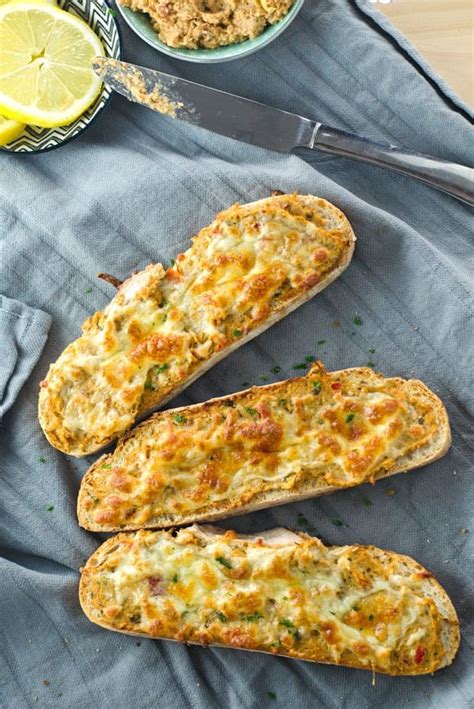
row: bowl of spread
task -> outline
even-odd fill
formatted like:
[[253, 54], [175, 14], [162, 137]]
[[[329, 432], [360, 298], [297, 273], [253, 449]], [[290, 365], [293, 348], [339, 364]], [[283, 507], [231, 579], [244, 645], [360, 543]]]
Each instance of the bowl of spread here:
[[293, 21], [304, 4], [303, 0], [118, 0], [117, 6], [125, 21], [137, 35], [154, 48], [172, 57], [187, 61], [203, 63], [214, 63], [228, 61], [244, 57], [266, 46], [282, 33]]

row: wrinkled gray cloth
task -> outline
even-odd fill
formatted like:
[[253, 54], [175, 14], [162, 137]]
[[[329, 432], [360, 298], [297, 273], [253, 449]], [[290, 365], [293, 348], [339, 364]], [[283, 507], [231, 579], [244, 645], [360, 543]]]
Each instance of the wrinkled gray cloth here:
[[[239, 144], [172, 121], [118, 98], [83, 137], [49, 154], [30, 157], [3, 155], [0, 190], [1, 234], [5, 244], [0, 290], [53, 316], [51, 334], [39, 363], [2, 423], [0, 446], [0, 705], [7, 707], [194, 707], [414, 707], [438, 709], [472, 706], [473, 693], [469, 670], [473, 645], [472, 516], [473, 303], [472, 298], [473, 242], [469, 208], [402, 176], [325, 155], [312, 154], [311, 163]], [[355, 259], [344, 275], [320, 295], [207, 373], [174, 402], [185, 405], [242, 388], [242, 382], [258, 383], [278, 363], [282, 379], [293, 374], [292, 366], [308, 354], [318, 356], [332, 369], [373, 362], [379, 372], [420, 377], [444, 399], [451, 418], [454, 444], [445, 458], [421, 470], [322, 498], [226, 520], [224, 526], [254, 532], [280, 525], [297, 527], [300, 512], [325, 542], [373, 544], [413, 556], [433, 572], [453, 598], [463, 629], [463, 643], [454, 665], [431, 676], [415, 678], [378, 677], [373, 688], [370, 673], [224, 649], [204, 649], [113, 634], [91, 624], [81, 612], [77, 598], [78, 569], [103, 538], [78, 529], [74, 506], [81, 476], [94, 458], [78, 460], [59, 454], [45, 441], [36, 418], [38, 382], [68, 342], [77, 337], [82, 320], [108, 302], [113, 290], [94, 276], [100, 270], [122, 277], [152, 261], [168, 260], [189, 245], [189, 237], [229, 204], [262, 198], [275, 188], [320, 194], [345, 210], [358, 236]], [[399, 44], [349, 0], [309, 1], [294, 24], [267, 49], [240, 61], [213, 67], [174, 62], [153, 51], [123, 27], [124, 58], [235, 92], [348, 129], [460, 162], [474, 164], [472, 129], [461, 104], [455, 105], [400, 48]]]
[[19, 302], [0, 295], [0, 341], [1, 345], [0, 368], [0, 421], [7, 410], [11, 407], [18, 395], [21, 388], [30, 375], [43, 349], [51, 323], [51, 316], [44, 312]]

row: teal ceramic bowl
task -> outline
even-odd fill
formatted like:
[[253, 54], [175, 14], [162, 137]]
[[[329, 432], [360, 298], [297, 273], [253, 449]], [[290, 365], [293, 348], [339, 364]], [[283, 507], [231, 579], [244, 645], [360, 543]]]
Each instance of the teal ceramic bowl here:
[[152, 27], [148, 15], [140, 12], [136, 12], [120, 5], [120, 0], [118, 0], [117, 6], [125, 21], [137, 35], [152, 47], [171, 57], [191, 62], [204, 63], [214, 63], [230, 61], [247, 56], [266, 46], [282, 33], [293, 21], [304, 4], [304, 0], [296, 0], [287, 15], [276, 24], [268, 26], [266, 30], [256, 38], [236, 44], [221, 47], [214, 49], [195, 49], [173, 48], [161, 42]]

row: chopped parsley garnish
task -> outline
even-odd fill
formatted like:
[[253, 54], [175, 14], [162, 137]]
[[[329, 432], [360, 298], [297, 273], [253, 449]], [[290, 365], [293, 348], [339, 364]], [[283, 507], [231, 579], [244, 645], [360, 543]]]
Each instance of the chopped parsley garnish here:
[[321, 391], [322, 386], [320, 381], [317, 381], [313, 382], [313, 393], [315, 394], [319, 394]]
[[277, 374], [281, 372], [281, 367], [279, 366], [273, 366], [270, 371], [274, 374]]
[[324, 339], [322, 339], [317, 342], [318, 345], [322, 345], [326, 343], [326, 340]]
[[233, 334], [234, 337], [240, 337], [242, 334], [241, 330], [235, 329], [232, 334]]
[[220, 557], [216, 557], [216, 561], [225, 567], [229, 569], [231, 569], [233, 568], [231, 562], [227, 559], [225, 557], [219, 556]]
[[85, 294], [89, 294], [92, 293], [92, 289], [93, 291], [92, 287], [87, 288], [84, 292]]
[[167, 370], [167, 368], [168, 370], [170, 365], [168, 363], [164, 363], [161, 365], [157, 365], [155, 368], [157, 373], [161, 373]]
[[245, 407], [244, 407], [246, 412], [250, 415], [253, 416], [259, 415], [258, 414], [257, 410], [249, 406]]
[[103, 469], [110, 469], [112, 468], [112, 464], [105, 464], [100, 467]]
[[314, 356], [309, 355], [305, 357], [305, 361], [308, 363], [310, 363], [314, 361]]
[[376, 367], [375, 366], [374, 362], [370, 361], [367, 362], [367, 367], [372, 368]]
[[356, 315], [353, 320], [353, 323], [357, 326], [361, 326], [363, 321], [359, 315]]
[[371, 614], [368, 616], [368, 620], [371, 620], [369, 621], [373, 620], [374, 617], [373, 614]]
[[292, 369], [297, 370], [305, 369], [307, 368], [307, 364], [305, 361], [304, 363], [300, 363], [293, 365]]
[[279, 405], [284, 406], [286, 405], [287, 401], [286, 399], [279, 399], [278, 402]]
[[263, 618], [264, 617], [262, 613], [260, 612], [255, 612], [255, 613], [245, 616], [244, 615], [244, 620], [249, 622], [258, 620]]
[[179, 424], [182, 424], [186, 422], [187, 420], [185, 416], [181, 414], [176, 414], [174, 417], [174, 421]]
[[277, 697], [276, 693], [272, 691], [268, 691], [267, 694], [268, 698], [272, 700], [276, 700], [277, 698]]
[[348, 423], [352, 422], [355, 417], [355, 414], [353, 413], [349, 413], [346, 417], [346, 423]]
[[280, 625], [282, 625], [288, 628], [293, 628], [295, 627], [292, 621], [288, 619], [283, 619], [281, 620], [280, 621]]
[[216, 611], [216, 615], [218, 619], [222, 622], [227, 622], [227, 618], [224, 613], [223, 613], [220, 611]]
[[50, 512], [54, 510], [54, 505], [51, 505], [46, 508], [47, 513], [48, 512]]
[[114, 19], [117, 15], [117, 11], [113, 8], [110, 8], [109, 6], [109, 11], [113, 18], [114, 16]]
[[362, 504], [367, 507], [371, 506], [373, 505], [372, 501], [368, 498], [367, 497], [363, 497], [362, 500]]
[[268, 377], [263, 375], [264, 376], [260, 376], [260, 380], [263, 382], [267, 382], [269, 381]]
[[360, 606], [355, 605], [353, 607], [352, 605], [352, 610], [356, 612], [360, 610], [359, 607]]
[[175, 574], [174, 575], [171, 580], [173, 583], [177, 583], [178, 581], [178, 575], [177, 573]]
[[40, 457], [39, 458], [39, 462], [43, 464], [46, 463], [46, 459], [42, 456]]
[[175, 265], [175, 259], [171, 259], [170, 262], [170, 266], [172, 269]]
[[315, 529], [309, 522], [306, 517], [300, 513], [298, 513], [298, 518], [297, 522], [298, 526], [302, 527], [308, 530], [309, 531], [314, 531]]
[[144, 388], [148, 390], [154, 390], [154, 388], [153, 383], [149, 380], [147, 380], [144, 385]]
[[367, 351], [371, 354], [373, 354], [377, 351], [373, 348], [371, 348]]
[[342, 520], [338, 519], [333, 519], [331, 520], [333, 524], [334, 525], [337, 527], [341, 527], [345, 525], [344, 524]]

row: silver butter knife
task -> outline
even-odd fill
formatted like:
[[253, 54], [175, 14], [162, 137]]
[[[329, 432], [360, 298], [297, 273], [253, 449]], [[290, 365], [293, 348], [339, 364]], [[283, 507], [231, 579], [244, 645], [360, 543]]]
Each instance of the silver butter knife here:
[[415, 178], [468, 204], [474, 204], [474, 169], [400, 148], [391, 144], [378, 142], [324, 125], [316, 121], [257, 102], [154, 70], [144, 68], [116, 60], [97, 57], [93, 63], [93, 69], [100, 78], [114, 90], [129, 99], [164, 114], [234, 139], [279, 152], [288, 153], [295, 148], [304, 148], [326, 152], [373, 164]]

